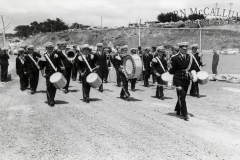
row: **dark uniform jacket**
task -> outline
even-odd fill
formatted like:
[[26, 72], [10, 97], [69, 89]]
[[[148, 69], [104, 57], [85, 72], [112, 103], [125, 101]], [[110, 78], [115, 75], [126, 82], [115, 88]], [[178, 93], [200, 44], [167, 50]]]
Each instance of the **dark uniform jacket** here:
[[172, 55], [171, 61], [172, 67], [169, 72], [174, 75], [173, 80], [173, 84], [177, 86], [186, 86], [190, 84], [190, 80], [189, 71], [191, 70], [186, 71], [186, 70], [188, 66], [190, 61], [190, 57], [189, 54], [186, 54], [186, 59], [182, 57], [182, 56], [179, 51], [179, 53], [173, 56]]
[[[78, 60], [77, 67], [77, 69], [83, 73], [84, 73], [83, 77], [87, 77], [91, 72], [87, 65], [87, 64], [83, 59], [81, 54], [80, 56], [82, 60]], [[93, 55], [88, 55], [87, 54], [86, 59], [92, 70], [96, 65], [96, 61]]]
[[[201, 57], [200, 57], [198, 52], [194, 54], [192, 53], [196, 60], [199, 66], [203, 66], [203, 64], [201, 60]], [[196, 70], [194, 71], [199, 72], [200, 70], [196, 63], [194, 59], [193, 60], [191, 70]]]
[[16, 60], [16, 72], [19, 76], [20, 75], [24, 73], [24, 59], [20, 60], [20, 57], [17, 57]]
[[[56, 72], [53, 68], [52, 66], [46, 58], [45, 57], [46, 61], [40, 61], [39, 64], [41, 70], [43, 70], [45, 67], [45, 71], [46, 77], [49, 77]], [[45, 53], [44, 56], [44, 58], [46, 54], [47, 54], [55, 67], [56, 69], [57, 67], [57, 71], [60, 71], [61, 66], [62, 67], [59, 57], [55, 58], [54, 55], [56, 53], [54, 53], [50, 55], [47, 53]]]
[[153, 56], [154, 55], [148, 54], [143, 54], [143, 64], [145, 69], [148, 70], [146, 69], [151, 69], [150, 63], [152, 62]]
[[119, 56], [121, 59], [121, 54], [118, 53], [114, 55], [113, 58], [113, 62], [114, 68], [119, 69], [119, 68], [122, 64], [122, 60], [117, 59], [116, 57]]
[[96, 62], [96, 65], [99, 66], [99, 70], [107, 70], [108, 69], [107, 62], [107, 55], [105, 53], [101, 52], [102, 53], [97, 52], [94, 54], [94, 58]]
[[[35, 72], [39, 70], [33, 61], [29, 56], [29, 53], [26, 57], [25, 55], [24, 70], [24, 71], [29, 73], [30, 72]], [[36, 64], [38, 62], [38, 58], [41, 58], [41, 55], [39, 53], [35, 52], [32, 52], [34, 53], [30, 56], [35, 60]]]
[[[7, 66], [9, 65], [8, 58], [9, 60], [9, 55], [4, 53], [0, 53], [0, 65]], [[4, 52], [4, 51], [3, 50], [3, 52]]]
[[[71, 68], [72, 67], [72, 63], [70, 62], [66, 56], [64, 56], [67, 54], [64, 50], [62, 51], [57, 50], [59, 51], [55, 52], [56, 53], [57, 53], [61, 62], [62, 66], [66, 68], [67, 70], [67, 68]], [[65, 53], [65, 55], [63, 54]]]
[[219, 59], [219, 55], [217, 54], [215, 54], [213, 55], [212, 64], [217, 65], [218, 65]]
[[157, 57], [153, 58], [152, 63], [152, 69], [154, 74], [156, 75], [156, 73], [163, 74], [164, 72], [163, 68], [162, 67], [157, 58], [158, 57], [162, 64], [165, 70], [166, 73], [167, 69], [167, 63], [166, 58], [164, 55], [161, 59], [158, 55]]

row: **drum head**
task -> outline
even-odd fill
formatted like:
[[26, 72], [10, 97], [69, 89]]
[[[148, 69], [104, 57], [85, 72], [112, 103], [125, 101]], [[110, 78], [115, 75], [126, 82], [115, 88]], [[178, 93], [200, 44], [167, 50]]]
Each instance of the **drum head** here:
[[126, 66], [125, 67], [127, 74], [131, 74], [133, 71], [133, 62], [129, 59], [127, 59], [126, 62]]
[[135, 70], [136, 68], [135, 63], [133, 59], [132, 55], [126, 55], [128, 56], [124, 57], [123, 63], [123, 67], [125, 74], [127, 78], [133, 78], [134, 74], [135, 74]]
[[208, 73], [203, 71], [199, 71], [197, 74], [198, 79], [199, 79], [203, 80], [208, 78]]
[[61, 79], [62, 75], [60, 72], [55, 72], [57, 73], [52, 74], [50, 78], [50, 82], [53, 83], [57, 82]]
[[99, 76], [95, 73], [90, 73], [87, 77], [86, 81], [89, 83], [91, 83], [95, 81], [98, 77]]

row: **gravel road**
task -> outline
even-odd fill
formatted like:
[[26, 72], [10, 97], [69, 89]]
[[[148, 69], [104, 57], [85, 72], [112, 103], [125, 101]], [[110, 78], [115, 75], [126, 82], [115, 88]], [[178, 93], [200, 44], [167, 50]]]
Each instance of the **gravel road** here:
[[75, 160], [159, 160], [181, 160], [190, 160], [194, 159], [201, 160], [235, 160], [240, 159], [240, 98], [240, 84], [234, 84], [223, 82], [216, 82], [210, 81], [208, 84], [200, 86], [200, 90], [201, 98], [187, 96], [187, 104], [190, 117], [189, 121], [184, 121], [181, 117], [177, 117], [173, 111], [177, 100], [175, 90], [165, 90], [165, 100], [161, 100], [154, 97], [155, 93], [155, 85], [147, 88], [143, 86], [143, 82], [138, 81], [135, 92], [130, 91], [131, 95], [131, 101], [126, 101], [119, 98], [120, 88], [116, 86], [114, 69], [111, 73], [111, 78], [112, 82], [104, 84], [104, 92], [100, 93], [98, 90], [92, 89], [90, 96], [91, 100], [89, 104], [83, 102], [81, 84], [77, 81], [70, 81], [70, 93], [64, 94], [62, 90], [57, 90], [56, 99], [56, 105], [53, 107], [49, 107], [46, 102], [46, 91], [45, 80], [41, 75], [40, 77], [37, 94], [31, 95], [29, 89], [25, 91], [20, 91], [19, 80], [14, 69], [11, 72], [13, 80], [0, 87], [0, 160], [10, 160], [60, 160], [64, 159]]

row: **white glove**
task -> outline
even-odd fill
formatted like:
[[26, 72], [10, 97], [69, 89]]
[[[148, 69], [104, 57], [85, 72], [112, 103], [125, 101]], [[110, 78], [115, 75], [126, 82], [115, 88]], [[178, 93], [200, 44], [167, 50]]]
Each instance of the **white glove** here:
[[80, 56], [78, 56], [79, 61], [83, 61], [83, 58]]

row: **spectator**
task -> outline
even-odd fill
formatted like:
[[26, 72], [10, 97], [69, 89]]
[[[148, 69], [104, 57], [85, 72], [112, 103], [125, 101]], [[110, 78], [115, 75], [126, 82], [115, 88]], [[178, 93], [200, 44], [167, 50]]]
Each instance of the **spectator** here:
[[9, 56], [7, 52], [7, 49], [3, 48], [4, 49], [0, 50], [0, 57], [1, 73], [1, 82], [7, 82], [8, 70], [9, 61], [8, 63]]
[[214, 55], [213, 53], [212, 67], [212, 72], [213, 74], [217, 74], [217, 68], [219, 60], [219, 56], [217, 52], [217, 50], [213, 50]]

